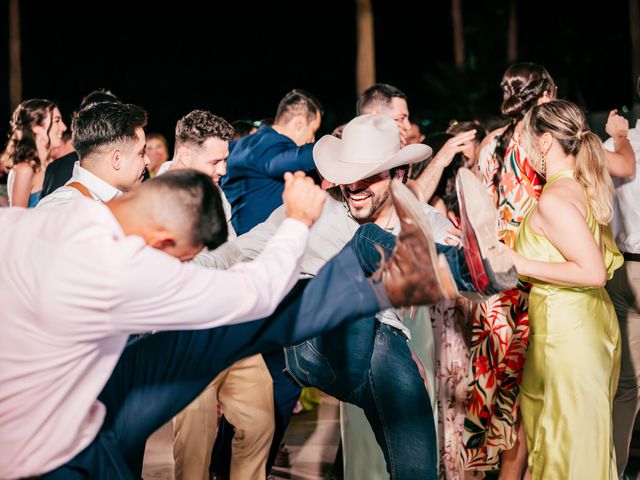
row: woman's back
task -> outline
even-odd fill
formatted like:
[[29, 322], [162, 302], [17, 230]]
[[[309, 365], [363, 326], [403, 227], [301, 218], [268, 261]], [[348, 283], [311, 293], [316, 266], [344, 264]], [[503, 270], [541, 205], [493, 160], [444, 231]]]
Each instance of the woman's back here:
[[[575, 173], [571, 170], [563, 170], [549, 178], [543, 190], [541, 201], [544, 201], [545, 196], [550, 194], [554, 184], [562, 189], [562, 201], [572, 203], [584, 215], [586, 223], [596, 242], [602, 249], [604, 262], [607, 273], [607, 279], [611, 278], [614, 272], [622, 263], [622, 257], [614, 241], [609, 225], [603, 227], [598, 223], [589, 206], [585, 196], [584, 190], [578, 182], [573, 179]], [[524, 218], [515, 243], [516, 251], [529, 259], [547, 262], [564, 262], [567, 260], [558, 249], [540, 230], [539, 221], [536, 217], [537, 211], [534, 209]], [[555, 285], [533, 278], [528, 278], [525, 280], [535, 286], [548, 286], [554, 288], [573, 288]], [[571, 179], [571, 184], [557, 185], [564, 179]]]
[[[611, 406], [617, 383], [620, 351], [619, 330], [615, 313], [603, 286], [581, 287], [560, 285], [534, 278], [525, 278], [532, 286], [529, 298], [530, 341], [521, 388], [521, 408], [530, 451], [529, 460], [533, 479], [556, 478], [579, 479], [586, 478], [615, 480], [616, 476], [611, 437]], [[581, 187], [573, 178], [573, 170], [564, 170], [550, 177], [541, 196], [541, 204], [555, 183], [570, 178], [582, 192], [582, 199], [573, 191], [574, 185], [557, 185], [565, 190], [562, 195], [555, 195], [562, 201], [575, 204], [581, 202], [585, 222], [597, 243], [602, 246], [602, 252], [608, 279], [622, 263], [622, 256], [616, 247], [609, 227], [601, 227], [589, 207]], [[516, 250], [531, 261], [560, 263], [568, 261], [546, 235], [536, 231], [531, 221], [536, 214], [535, 209], [524, 219], [516, 241]], [[587, 417], [593, 426], [587, 440], [582, 430]]]
[[[542, 183], [539, 176], [535, 172], [520, 142], [520, 135], [517, 131], [510, 139], [502, 162], [498, 162], [495, 152], [498, 139], [497, 135], [488, 143], [481, 153], [478, 164], [487, 190], [497, 201], [499, 216], [499, 238], [509, 246], [513, 246], [519, 226], [527, 213], [537, 204], [537, 200], [542, 190]], [[500, 169], [498, 189], [494, 185], [493, 180], [497, 171]]]

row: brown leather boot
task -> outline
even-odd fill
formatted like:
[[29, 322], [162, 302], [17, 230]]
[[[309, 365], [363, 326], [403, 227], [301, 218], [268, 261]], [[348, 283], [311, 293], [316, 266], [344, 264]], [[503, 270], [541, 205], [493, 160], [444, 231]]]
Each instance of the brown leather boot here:
[[518, 276], [513, 262], [508, 253], [507, 249], [499, 242], [497, 233], [498, 219], [496, 210], [486, 190], [482, 184], [471, 171], [465, 168], [460, 168], [457, 173], [456, 183], [460, 212], [464, 251], [472, 281], [478, 293], [484, 296], [489, 296], [497, 293], [515, 288], [517, 284]]
[[397, 239], [395, 248], [389, 259], [382, 261], [380, 267], [372, 278], [381, 280], [391, 304], [395, 306], [407, 306], [433, 304], [443, 299], [443, 293], [439, 279], [439, 266], [434, 242], [428, 222], [417, 199], [405, 185], [398, 180], [393, 180], [390, 186], [391, 198], [401, 223], [401, 229]]

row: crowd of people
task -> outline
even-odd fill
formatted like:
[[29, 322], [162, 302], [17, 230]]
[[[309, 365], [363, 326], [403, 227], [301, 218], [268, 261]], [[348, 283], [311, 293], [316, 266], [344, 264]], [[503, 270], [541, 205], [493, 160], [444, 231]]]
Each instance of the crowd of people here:
[[496, 471], [500, 479], [624, 479], [635, 418], [640, 408], [640, 219], [635, 212], [640, 186], [635, 174], [640, 153], [640, 131], [614, 110], [606, 121], [607, 140], [593, 133], [580, 106], [559, 98], [553, 78], [541, 64], [520, 63], [509, 66], [502, 77], [501, 123], [490, 126], [476, 119], [452, 122], [447, 131], [426, 136], [411, 119], [407, 95], [391, 84], [373, 84], [358, 97], [354, 118], [316, 141], [324, 113], [321, 102], [305, 90], [291, 90], [280, 100], [272, 121], [231, 123], [207, 110], [194, 110], [177, 121], [172, 156], [166, 137], [146, 130], [147, 112], [103, 89], [87, 94], [67, 127], [56, 103], [45, 99], [24, 100], [13, 113], [2, 162], [7, 170], [6, 208], [0, 208], [0, 313], [0, 478], [140, 478], [147, 437], [172, 420], [176, 479], [268, 479], [302, 390], [311, 386], [341, 401], [341, 477], [349, 479], [471, 479]]

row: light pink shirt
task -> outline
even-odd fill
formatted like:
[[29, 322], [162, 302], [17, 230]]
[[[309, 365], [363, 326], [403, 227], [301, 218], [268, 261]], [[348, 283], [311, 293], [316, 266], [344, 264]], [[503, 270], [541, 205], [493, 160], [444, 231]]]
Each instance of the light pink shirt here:
[[308, 234], [307, 226], [295, 220], [286, 220], [265, 251], [254, 262], [238, 264], [226, 272], [183, 263], [145, 245], [140, 237], [126, 237], [107, 207], [95, 201], [81, 199], [66, 209], [0, 209], [0, 478], [14, 478], [45, 473], [67, 462], [91, 442], [103, 422], [105, 407], [96, 400], [122, 352], [130, 332], [206, 328], [251, 320], [269, 315], [296, 281]]

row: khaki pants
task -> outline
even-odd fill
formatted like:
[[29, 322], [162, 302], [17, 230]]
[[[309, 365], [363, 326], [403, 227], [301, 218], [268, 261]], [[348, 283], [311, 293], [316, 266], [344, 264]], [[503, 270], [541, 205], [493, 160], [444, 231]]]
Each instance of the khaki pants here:
[[208, 480], [211, 454], [217, 433], [217, 404], [222, 405], [225, 416], [235, 428], [235, 434], [232, 445], [231, 480], [241, 480], [266, 479], [266, 463], [274, 431], [274, 405], [272, 379], [261, 355], [255, 355], [239, 361], [220, 373], [201, 395], [174, 418], [174, 452], [176, 480]]
[[621, 356], [621, 370], [619, 383], [613, 406], [614, 440], [617, 462], [618, 473], [622, 474], [627, 464], [630, 445], [635, 419], [640, 407], [640, 262], [626, 260], [622, 267], [616, 271], [613, 278], [607, 285], [607, 289], [615, 307], [620, 326], [622, 347]]

